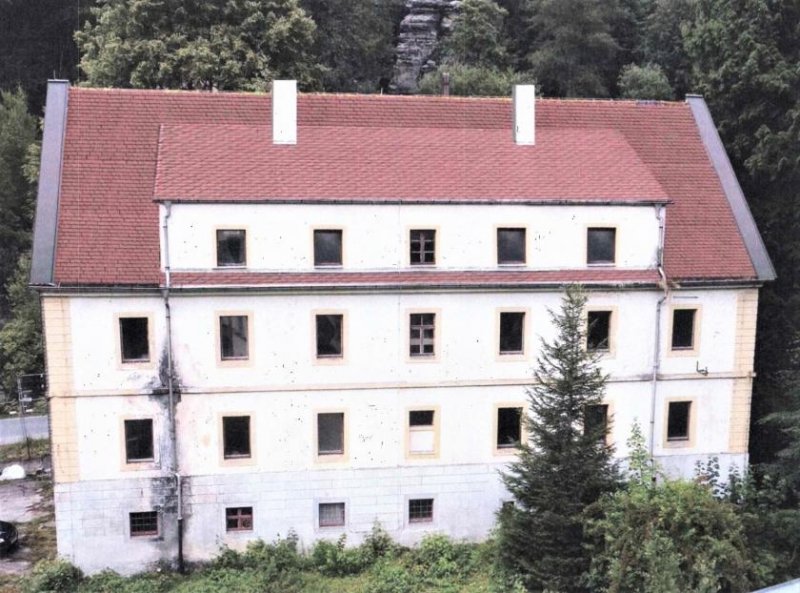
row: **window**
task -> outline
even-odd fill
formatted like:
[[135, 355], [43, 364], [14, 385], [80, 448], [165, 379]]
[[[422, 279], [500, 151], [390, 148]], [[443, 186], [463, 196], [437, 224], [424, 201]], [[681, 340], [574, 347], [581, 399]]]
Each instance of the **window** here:
[[410, 230], [410, 265], [431, 265], [435, 264], [435, 230]]
[[616, 229], [612, 228], [589, 228], [587, 232], [587, 263], [591, 265], [594, 264], [615, 264], [615, 245]]
[[252, 507], [234, 507], [232, 508], [226, 508], [226, 531], [252, 531], [253, 527], [253, 512]]
[[606, 352], [610, 351], [611, 311], [589, 311], [587, 317], [588, 326], [587, 331], [587, 350], [594, 351]]
[[148, 321], [148, 317], [124, 317], [119, 319], [122, 362], [148, 362], [150, 358], [149, 355], [149, 344]]
[[343, 315], [339, 314], [326, 314], [322, 315], [316, 315], [316, 349], [317, 357], [323, 358], [330, 357], [343, 357], [343, 351], [342, 329], [343, 325]]
[[424, 499], [409, 499], [408, 516], [409, 523], [430, 522], [433, 520], [433, 509], [434, 501], [431, 497]]
[[588, 405], [584, 411], [584, 423], [583, 427], [584, 435], [592, 435], [596, 434], [600, 443], [605, 443], [608, 429], [608, 404]]
[[337, 503], [320, 503], [318, 507], [318, 515], [319, 527], [336, 527], [345, 525], [345, 502], [339, 502]]
[[410, 339], [409, 344], [411, 357], [432, 356], [436, 353], [434, 352], [435, 326], [435, 313], [410, 314]]
[[217, 250], [217, 267], [238, 266], [246, 266], [246, 234], [245, 230], [216, 230]]
[[344, 413], [338, 412], [336, 413], [319, 413], [317, 416], [317, 437], [318, 455], [322, 456], [329, 455], [343, 455], [345, 447], [344, 436]]
[[158, 513], [155, 511], [149, 511], [145, 512], [133, 512], [129, 514], [130, 534], [131, 537], [137, 537], [159, 535], [159, 530]]
[[342, 230], [314, 230], [314, 266], [342, 266]]
[[152, 419], [137, 419], [135, 420], [125, 420], [124, 423], [126, 458], [126, 463], [132, 463], [153, 461], [154, 457], [153, 434], [153, 423]]
[[692, 350], [695, 346], [695, 322], [697, 309], [673, 309], [672, 333], [671, 350]]
[[248, 316], [244, 315], [238, 315], [226, 316], [224, 315], [219, 317], [220, 333], [220, 348], [221, 360], [225, 361], [230, 360], [247, 360], [249, 356], [248, 343]]
[[499, 449], [508, 449], [515, 448], [521, 443], [522, 407], [501, 407], [497, 409], [497, 423], [496, 446]]
[[223, 456], [225, 459], [246, 458], [251, 457], [250, 422], [250, 416], [227, 416], [222, 418], [223, 436]]
[[522, 354], [524, 350], [524, 325], [525, 313], [521, 312], [500, 312], [500, 328], [499, 349], [500, 355], [511, 354]]
[[673, 402], [669, 402], [668, 412], [667, 441], [688, 441], [690, 436], [690, 422], [691, 402], [687, 401], [677, 401]]
[[499, 228], [497, 231], [497, 248], [498, 264], [524, 264], [526, 261], [526, 230], [523, 228]]
[[432, 409], [427, 410], [412, 410], [408, 412], [408, 451], [409, 455], [434, 455], [437, 449], [436, 436], [436, 411]]

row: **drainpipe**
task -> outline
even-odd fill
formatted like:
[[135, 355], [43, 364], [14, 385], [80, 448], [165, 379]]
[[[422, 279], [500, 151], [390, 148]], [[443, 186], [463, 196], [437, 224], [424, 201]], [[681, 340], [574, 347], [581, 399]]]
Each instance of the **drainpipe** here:
[[165, 283], [162, 293], [164, 301], [167, 339], [167, 378], [169, 409], [169, 436], [172, 452], [169, 469], [176, 479], [175, 483], [177, 503], [177, 560], [178, 569], [179, 573], [184, 573], [183, 542], [182, 489], [181, 478], [178, 468], [178, 453], [176, 427], [174, 387], [174, 375], [172, 333], [171, 312], [170, 301], [171, 273], [169, 251], [169, 220], [171, 212], [171, 202], [167, 201], [165, 205], [165, 214], [163, 223]]
[[656, 205], [655, 212], [659, 225], [659, 233], [657, 253], [657, 267], [662, 287], [664, 292], [657, 302], [656, 307], [654, 339], [654, 355], [652, 368], [651, 391], [651, 402], [649, 425], [649, 437], [648, 450], [651, 461], [654, 461], [656, 404], [658, 389], [658, 375], [660, 368], [661, 344], [661, 326], [662, 308], [668, 297], [668, 282], [663, 266], [663, 255], [665, 228], [665, 210], [663, 205]]

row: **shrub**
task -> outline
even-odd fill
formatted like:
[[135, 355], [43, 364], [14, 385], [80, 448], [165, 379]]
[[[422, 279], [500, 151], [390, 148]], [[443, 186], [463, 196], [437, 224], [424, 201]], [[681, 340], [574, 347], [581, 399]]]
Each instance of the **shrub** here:
[[446, 580], [450, 581], [463, 578], [474, 569], [474, 553], [476, 546], [470, 544], [454, 542], [444, 535], [438, 534], [432, 534], [425, 537], [417, 548], [411, 552], [410, 560], [412, 567], [422, 578], [431, 580]]
[[390, 535], [383, 529], [379, 522], [376, 521], [373, 525], [371, 532], [365, 539], [362, 545], [364, 552], [370, 556], [372, 562], [380, 558], [387, 557], [395, 557], [399, 552], [399, 547], [392, 539]]
[[80, 569], [63, 560], [55, 560], [53, 561], [41, 561], [36, 565], [30, 578], [25, 582], [23, 590], [27, 593], [73, 593], [84, 578]]
[[278, 539], [270, 544], [260, 540], [249, 542], [244, 554], [224, 547], [220, 554], [212, 563], [212, 569], [254, 569], [275, 577], [285, 573], [296, 572], [303, 569], [305, 565], [305, 560], [298, 550], [298, 539], [296, 533], [290, 532], [285, 539]]
[[414, 593], [420, 590], [419, 583], [412, 573], [405, 567], [399, 564], [383, 561], [376, 564], [364, 589], [364, 593]]
[[317, 541], [311, 553], [311, 561], [314, 567], [321, 573], [327, 576], [343, 576], [361, 573], [366, 568], [374, 562], [369, 549], [363, 546], [356, 548], [346, 548], [346, 536], [342, 535], [336, 543], [324, 540]]

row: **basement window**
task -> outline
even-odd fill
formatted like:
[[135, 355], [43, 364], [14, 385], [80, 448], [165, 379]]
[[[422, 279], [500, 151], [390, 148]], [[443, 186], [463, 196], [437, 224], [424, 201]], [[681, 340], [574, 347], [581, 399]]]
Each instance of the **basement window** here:
[[339, 455], [343, 455], [345, 450], [344, 433], [344, 412], [337, 412], [335, 413], [319, 413], [317, 416], [317, 436], [318, 456]]
[[501, 407], [497, 409], [497, 424], [496, 445], [497, 449], [512, 449], [518, 447], [521, 441], [522, 425], [522, 407]]
[[597, 435], [598, 441], [603, 444], [606, 442], [606, 437], [608, 430], [608, 404], [597, 404], [588, 406], [584, 409], [584, 420], [583, 429], [584, 435]]
[[250, 420], [250, 416], [227, 416], [222, 418], [223, 436], [223, 457], [226, 459], [247, 458], [251, 457]]
[[318, 507], [318, 523], [319, 527], [339, 527], [345, 525], [345, 502], [337, 502], [335, 503], [320, 503]]
[[690, 425], [691, 401], [675, 401], [669, 403], [668, 412], [667, 441], [673, 442], [680, 441], [688, 441], [690, 437]]
[[500, 312], [500, 326], [499, 351], [501, 355], [519, 355], [524, 353], [524, 326], [525, 312]]
[[411, 410], [408, 414], [408, 455], [434, 455], [436, 452], [436, 441], [435, 410]]
[[231, 508], [226, 508], [226, 531], [230, 532], [235, 531], [252, 531], [253, 527], [253, 511], [252, 507], [233, 507]]
[[590, 265], [611, 265], [615, 263], [615, 248], [616, 228], [589, 228], [587, 232], [587, 263]]
[[341, 358], [343, 355], [343, 315], [339, 314], [325, 314], [321, 315], [316, 315], [316, 353], [318, 358]]
[[155, 511], [149, 511], [145, 512], [133, 512], [129, 514], [130, 537], [134, 537], [155, 536], [159, 535], [159, 528], [158, 513]]
[[126, 463], [152, 462], [154, 458], [153, 433], [153, 419], [136, 419], [134, 420], [125, 420], [124, 424], [126, 455]]
[[314, 266], [342, 266], [342, 230], [314, 230]]
[[525, 264], [526, 260], [526, 229], [522, 228], [499, 228], [497, 231], [497, 250], [498, 264]]
[[435, 313], [423, 313], [421, 314], [411, 314], [409, 320], [409, 329], [410, 333], [409, 342], [409, 353], [411, 357], [418, 357], [433, 356], [435, 353]]
[[408, 509], [408, 519], [409, 523], [433, 522], [433, 517], [434, 499], [430, 498], [426, 498], [424, 499], [410, 499]]
[[697, 310], [690, 307], [690, 309], [676, 309], [673, 311], [672, 332], [671, 346], [672, 350], [690, 350], [694, 349], [695, 343], [695, 322]]
[[431, 265], [435, 264], [435, 230], [410, 230], [410, 265]]
[[128, 363], [147, 362], [150, 360], [149, 351], [149, 342], [148, 321], [148, 317], [121, 317], [119, 321], [122, 363]]
[[232, 360], [246, 360], [249, 358], [248, 339], [248, 316], [244, 315], [238, 315], [234, 316], [219, 316], [220, 336], [220, 352], [221, 360], [225, 361]]
[[246, 266], [246, 230], [216, 230], [217, 248], [217, 267], [223, 267]]
[[611, 311], [589, 311], [587, 315], [587, 350], [601, 352], [610, 352]]

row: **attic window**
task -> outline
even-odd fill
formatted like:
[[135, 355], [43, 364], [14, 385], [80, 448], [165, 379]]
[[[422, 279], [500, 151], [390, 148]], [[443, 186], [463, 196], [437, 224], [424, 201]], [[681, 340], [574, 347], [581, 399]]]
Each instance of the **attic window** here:
[[499, 228], [497, 231], [497, 252], [498, 264], [526, 264], [526, 229], [522, 228]]
[[149, 350], [148, 317], [126, 317], [119, 319], [120, 328], [121, 356], [123, 363], [134, 362], [149, 362]]
[[217, 267], [246, 266], [246, 231], [240, 230], [216, 230], [217, 244]]
[[342, 266], [342, 230], [314, 230], [314, 266]]
[[589, 228], [587, 232], [587, 263], [590, 265], [611, 265], [615, 263], [615, 248], [616, 228]]
[[435, 230], [410, 230], [410, 265], [431, 265], [435, 264]]

